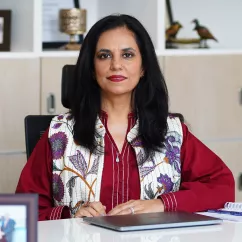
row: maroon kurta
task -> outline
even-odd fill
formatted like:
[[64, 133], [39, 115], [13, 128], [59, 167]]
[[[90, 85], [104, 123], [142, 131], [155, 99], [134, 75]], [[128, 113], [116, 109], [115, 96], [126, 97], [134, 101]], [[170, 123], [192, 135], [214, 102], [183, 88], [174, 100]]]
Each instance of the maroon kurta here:
[[[223, 207], [224, 203], [228, 201], [234, 201], [235, 197], [235, 190], [234, 179], [231, 172], [218, 156], [217, 156], [188, 131], [186, 125], [182, 124], [183, 134], [183, 143], [181, 149], [181, 183], [180, 190], [176, 192], [164, 194], [160, 196], [164, 204], [165, 211], [188, 211], [192, 212], [201, 211]], [[105, 155], [100, 196], [100, 200], [106, 207], [106, 212], [110, 211], [116, 205], [132, 199], [140, 199], [140, 185], [138, 168], [134, 151], [131, 145], [126, 140], [120, 155], [118, 150], [107, 128], [107, 115], [103, 114], [101, 117], [102, 121], [105, 126], [107, 131], [105, 135]], [[18, 185], [16, 189], [16, 193], [39, 193], [39, 220], [45, 220], [65, 218], [70, 218], [69, 208], [61, 206], [54, 208], [52, 193], [52, 159], [51, 148], [48, 139], [48, 131], [46, 131], [32, 153], [21, 174]], [[128, 118], [129, 119], [127, 132], [132, 128], [135, 122], [134, 116], [131, 113]]]

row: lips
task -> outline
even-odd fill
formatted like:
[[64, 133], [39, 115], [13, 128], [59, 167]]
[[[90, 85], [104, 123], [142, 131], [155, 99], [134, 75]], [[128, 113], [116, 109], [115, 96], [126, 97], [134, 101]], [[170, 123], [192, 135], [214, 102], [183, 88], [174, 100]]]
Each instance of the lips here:
[[127, 77], [120, 75], [114, 75], [107, 77], [107, 79], [113, 82], [120, 82], [125, 80], [126, 78], [127, 80]]

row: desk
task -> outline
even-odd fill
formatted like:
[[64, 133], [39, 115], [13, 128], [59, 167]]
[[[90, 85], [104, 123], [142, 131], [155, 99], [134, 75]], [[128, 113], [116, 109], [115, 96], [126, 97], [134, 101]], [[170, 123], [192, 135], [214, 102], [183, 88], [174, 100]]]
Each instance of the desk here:
[[221, 225], [204, 226], [170, 229], [149, 230], [145, 231], [125, 232], [118, 232], [90, 225], [82, 221], [82, 219], [62, 219], [64, 220], [46, 221], [38, 222], [38, 242], [215, 242], [213, 241], [222, 242], [242, 242], [242, 222], [225, 222]]

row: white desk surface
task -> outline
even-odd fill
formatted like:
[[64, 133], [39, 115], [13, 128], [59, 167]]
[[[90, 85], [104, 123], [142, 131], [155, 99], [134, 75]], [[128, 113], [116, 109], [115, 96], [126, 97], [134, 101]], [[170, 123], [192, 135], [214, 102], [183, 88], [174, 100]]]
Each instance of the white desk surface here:
[[62, 219], [64, 220], [46, 221], [38, 222], [38, 242], [215, 242], [242, 242], [242, 222], [224, 222], [220, 225], [203, 226], [171, 229], [164, 229], [129, 232], [118, 232], [87, 224], [80, 219]]

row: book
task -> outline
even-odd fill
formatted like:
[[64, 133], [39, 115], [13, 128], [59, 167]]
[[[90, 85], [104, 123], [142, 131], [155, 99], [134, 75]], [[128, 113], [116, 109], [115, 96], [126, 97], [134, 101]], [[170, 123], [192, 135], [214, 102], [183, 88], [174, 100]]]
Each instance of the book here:
[[206, 212], [212, 212], [224, 214], [228, 214], [236, 216], [242, 216], [242, 203], [236, 203], [230, 202], [226, 202], [224, 206], [224, 208], [213, 210], [209, 210]]
[[226, 202], [223, 208], [213, 210], [209, 210], [205, 212], [202, 212], [201, 214], [214, 217], [224, 219], [222, 220], [237, 221], [242, 222], [242, 203], [235, 202], [237, 203], [231, 202]]

